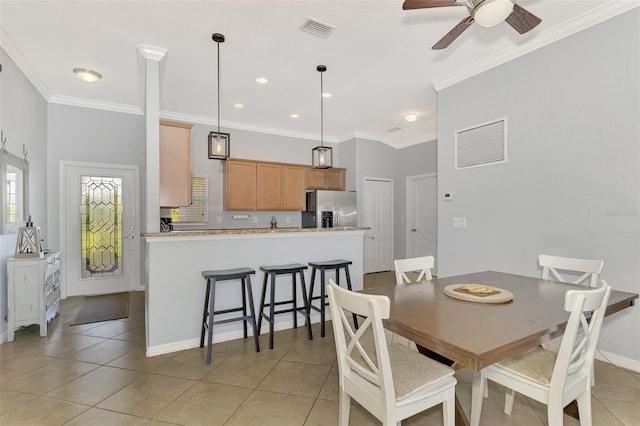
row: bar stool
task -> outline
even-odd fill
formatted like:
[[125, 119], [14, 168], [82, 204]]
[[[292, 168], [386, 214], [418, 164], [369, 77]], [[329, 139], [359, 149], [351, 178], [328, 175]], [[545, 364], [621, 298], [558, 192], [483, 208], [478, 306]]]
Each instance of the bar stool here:
[[[293, 322], [294, 328], [297, 328], [297, 315], [298, 311], [302, 311], [305, 316], [305, 321], [308, 333], [309, 340], [313, 340], [310, 318], [310, 310], [306, 290], [304, 275], [303, 271], [307, 269], [307, 266], [297, 263], [293, 264], [272, 266], [261, 266], [260, 270], [264, 272], [264, 276], [260, 308], [258, 318], [258, 330], [261, 330], [261, 326], [263, 318], [269, 321], [269, 348], [273, 350], [274, 342], [274, 316], [277, 314], [293, 312]], [[275, 302], [275, 289], [276, 275], [292, 274], [292, 299]], [[297, 306], [297, 291], [296, 287], [297, 281], [296, 274], [300, 274], [300, 282], [304, 304], [301, 308]], [[266, 292], [270, 282], [270, 300], [268, 304], [269, 310], [269, 315], [264, 313]], [[275, 306], [284, 304], [291, 304], [291, 308], [276, 311]], [[272, 279], [269, 280], [269, 274]]]
[[[204, 347], [204, 340], [205, 330], [209, 330], [207, 344], [206, 365], [211, 363], [213, 325], [227, 323], [235, 321], [243, 321], [244, 334], [244, 338], [247, 338], [247, 321], [251, 322], [256, 351], [260, 353], [258, 329], [256, 325], [255, 314], [250, 276], [255, 274], [255, 270], [247, 267], [234, 269], [202, 271], [202, 276], [206, 279], [207, 283], [205, 299], [201, 334], [200, 347]], [[214, 309], [216, 285], [218, 281], [236, 280], [241, 279], [242, 289], [242, 307], [233, 308], [215, 311]], [[224, 314], [242, 311], [242, 316], [214, 321], [214, 314]], [[248, 297], [250, 315], [247, 315], [247, 293]]]
[[[331, 270], [335, 270], [335, 278], [336, 284], [340, 285], [340, 270], [344, 269], [346, 279], [347, 289], [352, 291], [352, 287], [350, 278], [349, 267], [352, 263], [352, 261], [340, 259], [336, 260], [309, 262], [309, 264], [312, 268], [309, 298], [309, 302], [310, 308], [320, 312], [321, 318], [321, 337], [325, 337], [325, 308], [328, 303], [326, 301], [326, 290], [325, 272], [327, 269]], [[316, 270], [320, 270], [320, 277], [321, 283], [319, 296], [313, 296], [315, 282]], [[353, 313], [353, 319], [355, 328], [358, 329], [358, 324], [357, 315]], [[320, 307], [314, 306], [312, 302], [320, 298]]]

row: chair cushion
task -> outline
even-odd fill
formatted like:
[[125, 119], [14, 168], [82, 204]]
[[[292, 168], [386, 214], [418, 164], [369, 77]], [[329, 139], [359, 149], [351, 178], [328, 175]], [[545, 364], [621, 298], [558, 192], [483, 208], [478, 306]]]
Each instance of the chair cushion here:
[[454, 375], [454, 370], [447, 366], [429, 358], [400, 344], [392, 344], [388, 348], [396, 398], [401, 399], [408, 396], [413, 392], [443, 377]]
[[537, 347], [533, 349], [504, 360], [497, 364], [496, 367], [503, 368], [526, 377], [545, 386], [549, 386], [556, 360], [557, 354], [553, 352]]

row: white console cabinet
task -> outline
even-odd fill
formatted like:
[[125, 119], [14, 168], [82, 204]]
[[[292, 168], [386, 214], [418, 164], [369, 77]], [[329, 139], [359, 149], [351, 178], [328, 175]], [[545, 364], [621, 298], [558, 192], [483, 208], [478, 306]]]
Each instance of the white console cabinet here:
[[47, 323], [59, 313], [60, 291], [60, 252], [52, 252], [41, 258], [12, 258], [7, 261], [8, 304], [8, 342], [14, 341], [15, 330], [22, 326], [28, 326], [34, 324], [38, 324], [40, 328], [40, 336], [45, 337], [47, 333]]

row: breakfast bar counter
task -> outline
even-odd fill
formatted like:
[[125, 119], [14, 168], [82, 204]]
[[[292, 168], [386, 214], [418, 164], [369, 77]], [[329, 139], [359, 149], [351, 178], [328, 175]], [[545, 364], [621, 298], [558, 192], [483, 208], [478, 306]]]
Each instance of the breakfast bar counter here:
[[[351, 260], [350, 271], [353, 289], [362, 290], [363, 268], [363, 238], [366, 228], [292, 228], [262, 229], [237, 229], [157, 232], [140, 234], [146, 239], [146, 295], [145, 306], [146, 328], [146, 355], [151, 356], [199, 347], [206, 284], [200, 272], [208, 270], [248, 267], [257, 271], [251, 278], [255, 305], [257, 309], [261, 292], [263, 276], [259, 266], [298, 263], [306, 265], [310, 262], [337, 259]], [[236, 307], [241, 305], [240, 286], [222, 284], [216, 295], [216, 310]], [[242, 322], [215, 325], [213, 335], [214, 343], [242, 337]], [[293, 327], [292, 315], [280, 315], [276, 319], [275, 330]], [[291, 285], [281, 285], [276, 288], [276, 300], [290, 299]], [[319, 312], [312, 316], [312, 322], [319, 322]], [[306, 270], [305, 281], [309, 284], [310, 270]], [[298, 321], [303, 324], [301, 313]], [[327, 280], [334, 275], [328, 273]], [[267, 327], [263, 327], [263, 332], [267, 332]], [[291, 278], [281, 277], [286, 281]]]

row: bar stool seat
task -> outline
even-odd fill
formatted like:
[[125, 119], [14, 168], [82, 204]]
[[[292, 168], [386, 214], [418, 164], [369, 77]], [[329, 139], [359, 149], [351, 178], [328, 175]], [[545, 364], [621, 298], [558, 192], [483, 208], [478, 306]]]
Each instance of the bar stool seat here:
[[[208, 330], [206, 364], [210, 364], [211, 360], [213, 327], [214, 324], [221, 324], [236, 321], [243, 321], [244, 338], [247, 338], [247, 321], [251, 323], [255, 345], [256, 352], [260, 352], [259, 341], [259, 335], [256, 323], [254, 306], [250, 276], [255, 274], [255, 270], [247, 267], [232, 269], [202, 271], [202, 275], [207, 282], [201, 333], [200, 347], [204, 347], [204, 342], [205, 330]], [[216, 285], [220, 281], [237, 280], [241, 280], [242, 290], [242, 307], [219, 310], [214, 310]], [[242, 316], [233, 317], [214, 321], [214, 315], [231, 313], [242, 311]], [[247, 300], [248, 298], [250, 314], [247, 314]]]
[[[274, 317], [278, 314], [292, 312], [294, 328], [297, 328], [297, 315], [300, 311], [304, 313], [309, 340], [313, 340], [310, 318], [310, 311], [304, 276], [304, 271], [308, 266], [297, 263], [293, 264], [268, 266], [261, 266], [260, 270], [264, 272], [264, 276], [260, 307], [258, 317], [258, 330], [261, 330], [262, 320], [264, 317], [269, 323], [269, 348], [273, 350], [274, 342]], [[292, 280], [292, 298], [288, 300], [275, 301], [276, 286], [275, 285], [277, 275], [291, 274]], [[304, 306], [298, 306], [297, 299], [297, 279], [296, 274], [299, 274]], [[275, 310], [275, 306], [289, 303], [291, 307], [287, 309]], [[265, 303], [267, 289], [270, 285], [270, 299], [268, 303]], [[264, 311], [265, 305], [269, 307], [269, 313], [265, 315]]]
[[[321, 337], [325, 337], [325, 308], [328, 304], [326, 300], [326, 291], [325, 270], [335, 270], [335, 280], [336, 284], [340, 285], [340, 270], [344, 269], [346, 279], [347, 289], [352, 291], [349, 269], [349, 265], [351, 265], [352, 261], [340, 259], [335, 260], [308, 262], [312, 268], [309, 298], [309, 302], [310, 308], [320, 312], [321, 320]], [[320, 270], [320, 295], [313, 296], [316, 272], [318, 270]], [[353, 314], [354, 327], [358, 330], [358, 324], [357, 315]], [[319, 299], [320, 301], [319, 306], [314, 306], [312, 302]]]

